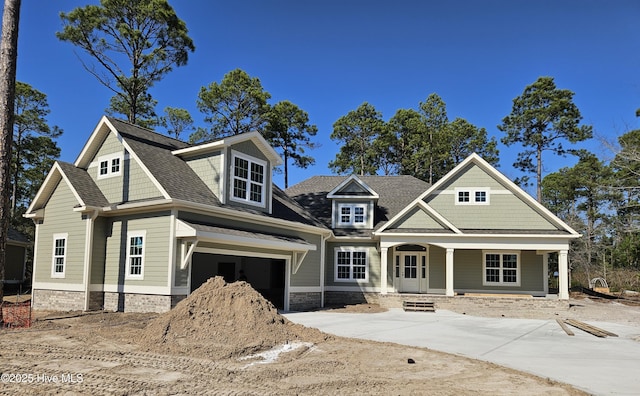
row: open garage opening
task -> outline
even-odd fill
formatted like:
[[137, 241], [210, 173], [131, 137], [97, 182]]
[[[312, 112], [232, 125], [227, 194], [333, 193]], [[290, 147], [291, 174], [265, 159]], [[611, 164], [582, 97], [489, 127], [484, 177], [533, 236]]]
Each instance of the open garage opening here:
[[285, 289], [285, 276], [286, 262], [282, 259], [278, 259], [201, 253], [195, 252], [192, 257], [191, 274], [191, 293], [213, 276], [221, 276], [229, 283], [239, 280], [242, 270], [246, 277], [246, 281], [279, 309], [284, 309]]

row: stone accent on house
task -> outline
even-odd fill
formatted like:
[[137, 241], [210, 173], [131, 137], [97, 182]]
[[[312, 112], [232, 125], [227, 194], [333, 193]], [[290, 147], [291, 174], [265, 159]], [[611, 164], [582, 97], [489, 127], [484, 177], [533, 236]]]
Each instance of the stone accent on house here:
[[85, 302], [85, 293], [81, 291], [46, 290], [44, 289], [34, 289], [32, 293], [32, 308], [35, 310], [49, 310], [64, 311], [83, 310]]
[[552, 297], [531, 297], [527, 298], [523, 297], [501, 296], [494, 295], [488, 296], [458, 296], [450, 297], [439, 295], [395, 293], [391, 293], [378, 296], [378, 304], [383, 307], [390, 308], [401, 308], [403, 301], [425, 301], [434, 303], [436, 309], [443, 309], [460, 313], [473, 314], [475, 310], [484, 312], [493, 311], [498, 315], [503, 312], [508, 313], [515, 311], [521, 313], [525, 313], [530, 310], [534, 310], [538, 312], [545, 312], [551, 315], [560, 312], [566, 311], [569, 307], [569, 302]]
[[320, 308], [321, 304], [321, 292], [296, 292], [294, 293], [290, 293], [289, 304], [289, 311], [301, 311], [315, 309]]
[[111, 311], [136, 312], [154, 312], [161, 313], [169, 311], [174, 305], [174, 299], [181, 296], [153, 295], [128, 293], [106, 292], [104, 294], [104, 310]]
[[367, 303], [372, 304], [380, 304], [378, 300], [380, 295], [377, 293], [353, 292], [339, 291], [325, 291], [325, 307], [338, 306], [357, 304], [363, 304]]

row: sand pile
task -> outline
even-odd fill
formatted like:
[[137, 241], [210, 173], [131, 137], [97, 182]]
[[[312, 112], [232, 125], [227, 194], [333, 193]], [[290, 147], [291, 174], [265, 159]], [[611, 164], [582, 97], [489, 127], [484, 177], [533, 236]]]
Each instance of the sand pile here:
[[246, 282], [226, 283], [221, 276], [210, 279], [184, 300], [177, 304], [175, 308], [152, 321], [144, 330], [139, 343], [148, 350], [166, 353], [187, 353], [191, 355], [215, 359], [237, 357], [269, 349], [288, 342], [303, 341], [315, 343], [327, 339], [328, 336], [316, 330], [292, 323], [278, 313], [276, 308]]

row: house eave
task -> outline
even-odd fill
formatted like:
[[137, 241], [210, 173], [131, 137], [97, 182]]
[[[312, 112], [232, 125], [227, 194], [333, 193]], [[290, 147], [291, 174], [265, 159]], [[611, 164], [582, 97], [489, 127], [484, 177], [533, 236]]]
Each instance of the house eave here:
[[398, 237], [402, 236], [407, 237], [433, 237], [444, 238], [442, 237], [451, 238], [470, 238], [474, 239], [489, 238], [527, 239], [537, 238], [566, 239], [573, 239], [580, 238], [582, 234], [472, 234], [436, 233], [422, 233], [410, 232], [404, 233], [374, 232], [373, 235], [380, 237], [390, 237], [388, 236]]
[[215, 206], [174, 199], [160, 199], [156, 200], [132, 203], [127, 203], [101, 208], [101, 214], [107, 216], [113, 216], [125, 214], [174, 209], [181, 210], [179, 209], [193, 210], [208, 215], [214, 215], [236, 220], [240, 219], [263, 224], [270, 224], [297, 230], [314, 234], [319, 234], [327, 237], [332, 234], [331, 230], [319, 227], [308, 225], [286, 220], [272, 218]]

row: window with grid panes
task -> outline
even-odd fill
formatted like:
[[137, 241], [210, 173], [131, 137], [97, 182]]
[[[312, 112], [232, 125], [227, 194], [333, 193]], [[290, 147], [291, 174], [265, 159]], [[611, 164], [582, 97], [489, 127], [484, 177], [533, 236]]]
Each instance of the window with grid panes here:
[[341, 247], [336, 249], [335, 260], [335, 281], [347, 281], [368, 280], [368, 268], [367, 251], [361, 249]]
[[488, 285], [492, 285], [515, 286], [519, 285], [519, 255], [516, 253], [484, 253], [484, 277], [483, 284]]
[[264, 206], [265, 182], [265, 164], [261, 163], [257, 160], [242, 156], [234, 155], [233, 160], [234, 165], [233, 172], [233, 187], [232, 200]]

